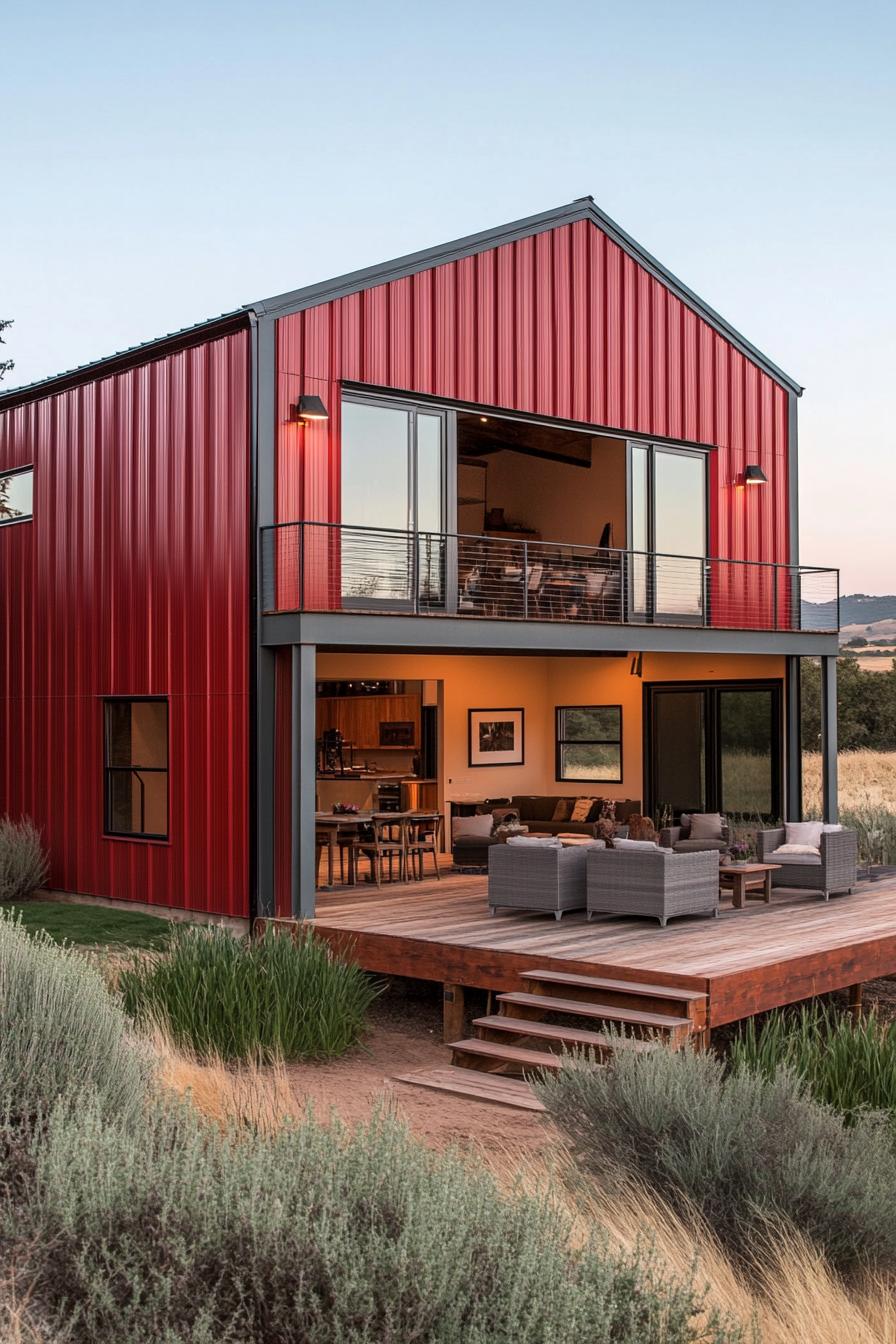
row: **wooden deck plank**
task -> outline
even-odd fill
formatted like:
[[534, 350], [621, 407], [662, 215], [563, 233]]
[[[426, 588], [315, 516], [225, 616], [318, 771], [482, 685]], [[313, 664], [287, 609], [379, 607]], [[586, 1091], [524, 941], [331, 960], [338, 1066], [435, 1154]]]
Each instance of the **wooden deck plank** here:
[[566, 913], [560, 922], [547, 915], [512, 911], [488, 913], [485, 877], [448, 873], [436, 880], [377, 887], [336, 888], [319, 893], [315, 925], [324, 936], [372, 970], [499, 989], [519, 988], [519, 972], [537, 967], [632, 980], [639, 978], [709, 992], [711, 1025], [815, 994], [896, 972], [896, 875], [860, 885], [851, 896], [834, 897], [826, 904], [818, 894], [775, 889], [771, 906], [754, 902], [738, 912], [724, 902], [719, 919], [677, 919], [661, 930], [654, 921], [603, 916], [588, 923], [583, 912]]

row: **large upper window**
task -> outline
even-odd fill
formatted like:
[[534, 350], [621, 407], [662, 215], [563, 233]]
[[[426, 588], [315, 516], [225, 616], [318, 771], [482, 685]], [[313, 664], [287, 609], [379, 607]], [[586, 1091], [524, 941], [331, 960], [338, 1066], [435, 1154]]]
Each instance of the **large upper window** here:
[[622, 711], [619, 705], [558, 707], [556, 711], [556, 779], [561, 780], [591, 782], [622, 782]]
[[168, 701], [160, 698], [123, 699], [116, 698], [105, 701], [105, 830], [109, 834], [166, 840], [168, 832]]
[[33, 499], [33, 469], [28, 468], [0, 474], [0, 525], [25, 521], [32, 519]]

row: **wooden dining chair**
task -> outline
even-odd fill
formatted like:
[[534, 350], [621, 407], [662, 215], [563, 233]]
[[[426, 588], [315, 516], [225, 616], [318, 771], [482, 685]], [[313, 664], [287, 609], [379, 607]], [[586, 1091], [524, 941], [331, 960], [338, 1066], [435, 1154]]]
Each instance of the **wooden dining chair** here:
[[373, 814], [370, 823], [372, 836], [360, 840], [359, 849], [369, 859], [372, 879], [381, 887], [385, 863], [387, 859], [389, 880], [393, 882], [393, 863], [397, 860], [399, 881], [405, 881], [407, 868], [407, 851], [406, 847], [407, 819], [403, 814], [391, 813]]
[[432, 854], [435, 874], [440, 881], [439, 857], [443, 826], [442, 813], [434, 813], [413, 813], [407, 820], [406, 863], [411, 875], [417, 880], [423, 880], [425, 855]]
[[315, 855], [316, 859], [315, 876], [315, 883], [319, 888], [320, 882], [320, 867], [322, 855], [325, 849], [327, 854], [328, 886], [333, 886], [333, 849], [329, 831], [323, 827], [315, 830]]

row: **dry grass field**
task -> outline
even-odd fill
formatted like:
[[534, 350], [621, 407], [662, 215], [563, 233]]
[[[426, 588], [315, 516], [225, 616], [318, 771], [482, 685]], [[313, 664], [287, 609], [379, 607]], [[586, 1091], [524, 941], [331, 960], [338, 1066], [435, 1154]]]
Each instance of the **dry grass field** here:
[[[866, 808], [881, 807], [896, 814], [896, 752], [857, 751], [840, 752], [838, 765], [839, 775], [839, 798], [841, 808], [850, 811]], [[803, 757], [804, 806], [808, 812], [821, 808], [821, 753], [807, 752]]]

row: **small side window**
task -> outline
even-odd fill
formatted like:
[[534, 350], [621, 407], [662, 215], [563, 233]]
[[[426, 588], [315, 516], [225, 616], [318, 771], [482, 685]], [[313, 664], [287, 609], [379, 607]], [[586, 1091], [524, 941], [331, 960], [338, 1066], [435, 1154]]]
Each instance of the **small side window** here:
[[168, 701], [160, 698], [125, 699], [117, 698], [105, 701], [105, 829], [107, 834], [165, 840], [168, 834]]
[[15, 523], [30, 520], [33, 515], [33, 468], [29, 468], [0, 473], [0, 525]]

